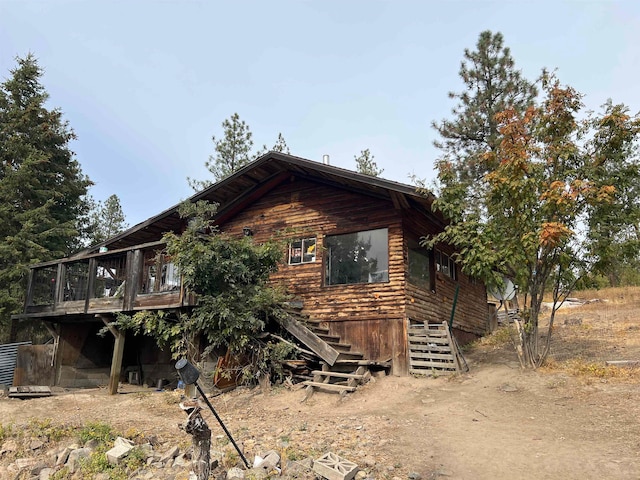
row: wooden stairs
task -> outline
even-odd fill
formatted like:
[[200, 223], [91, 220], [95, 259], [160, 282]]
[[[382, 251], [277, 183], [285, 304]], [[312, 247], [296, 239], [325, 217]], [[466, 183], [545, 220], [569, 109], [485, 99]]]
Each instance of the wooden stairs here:
[[410, 324], [408, 332], [408, 342], [410, 366], [409, 373], [423, 375], [434, 375], [458, 373], [462, 371], [468, 371], [468, 367], [460, 351], [459, 347], [446, 322], [439, 324], [430, 324], [426, 322]]
[[390, 362], [373, 361], [365, 359], [363, 354], [354, 350], [351, 344], [345, 343], [339, 336], [329, 335], [329, 329], [322, 326], [320, 322], [312, 320], [297, 311], [290, 311], [290, 316], [288, 320], [280, 323], [284, 328], [319, 358], [321, 369], [312, 371], [313, 379], [304, 381], [303, 385], [307, 386], [304, 402], [311, 397], [316, 390], [320, 390], [344, 394], [355, 391], [358, 385], [368, 382], [371, 377], [369, 368], [373, 366], [380, 368], [390, 368]]

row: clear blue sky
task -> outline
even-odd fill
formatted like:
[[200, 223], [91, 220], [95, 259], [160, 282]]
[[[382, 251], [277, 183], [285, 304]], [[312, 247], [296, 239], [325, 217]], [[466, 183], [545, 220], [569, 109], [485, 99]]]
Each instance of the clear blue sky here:
[[446, 92], [462, 88], [457, 75], [464, 48], [473, 48], [481, 31], [488, 29], [502, 32], [519, 68], [531, 79], [544, 67], [557, 70], [560, 79], [585, 94], [585, 105], [596, 110], [607, 98], [626, 103], [634, 113], [640, 109], [640, 1], [377, 1], [373, 0], [263, 1], [57, 1], [0, 0], [0, 79], [7, 79], [17, 57], [32, 51], [45, 71], [43, 82], [50, 95], [50, 107], [60, 107], [79, 138], [71, 145], [84, 171], [95, 183], [91, 194], [101, 200], [114, 193], [118, 195], [131, 226], [193, 194], [185, 177], [207, 178], [204, 163], [213, 149], [211, 135], [221, 136], [221, 122], [235, 112], [250, 125], [257, 146], [272, 145], [281, 131], [294, 155], [320, 161], [323, 154], [330, 154], [332, 165], [355, 169], [354, 155], [369, 147], [387, 179], [409, 183], [409, 173], [432, 180], [434, 161], [438, 153], [431, 145], [435, 135], [430, 122], [447, 117], [453, 105]]

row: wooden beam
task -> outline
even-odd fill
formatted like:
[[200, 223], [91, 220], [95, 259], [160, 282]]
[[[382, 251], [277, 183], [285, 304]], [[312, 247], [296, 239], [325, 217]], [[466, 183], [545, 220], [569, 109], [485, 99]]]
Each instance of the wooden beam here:
[[111, 366], [109, 384], [108, 390], [110, 395], [114, 395], [117, 394], [118, 387], [122, 366], [123, 353], [124, 351], [125, 335], [117, 330], [111, 323], [109, 317], [102, 315], [95, 315], [100, 318], [114, 336], [115, 340]]
[[309, 329], [301, 323], [290, 317], [289, 319], [281, 322], [282, 326], [299, 340], [317, 355], [330, 365], [334, 365], [339, 355], [339, 352], [333, 348]]

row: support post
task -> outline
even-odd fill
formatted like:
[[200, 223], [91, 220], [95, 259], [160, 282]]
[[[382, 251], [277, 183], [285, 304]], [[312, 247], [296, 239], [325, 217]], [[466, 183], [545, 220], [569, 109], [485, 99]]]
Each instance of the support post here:
[[210, 475], [210, 459], [211, 431], [201, 414], [201, 408], [196, 405], [185, 406], [182, 402], [180, 406], [188, 415], [187, 421], [184, 425], [179, 427], [192, 436], [193, 449], [192, 462], [193, 470], [198, 480], [208, 480]]
[[109, 394], [113, 395], [117, 394], [118, 385], [121, 372], [123, 355], [124, 350], [125, 336], [122, 332], [120, 332], [112, 325], [110, 323], [108, 319], [101, 315], [97, 315], [103, 322], [114, 336], [115, 340], [114, 349], [112, 359], [109, 383]]

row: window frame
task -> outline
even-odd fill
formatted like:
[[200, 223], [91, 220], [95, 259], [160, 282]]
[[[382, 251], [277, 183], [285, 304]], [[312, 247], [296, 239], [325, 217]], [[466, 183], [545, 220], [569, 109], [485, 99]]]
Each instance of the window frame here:
[[[299, 265], [313, 263], [317, 260], [317, 237], [313, 237], [309, 237], [297, 239], [290, 241], [288, 247], [288, 265]], [[293, 257], [293, 251], [295, 247], [293, 245], [298, 242], [300, 242], [300, 255]], [[310, 247], [311, 242], [313, 245], [313, 254], [304, 254]], [[299, 258], [301, 261], [292, 261], [292, 258]], [[308, 255], [310, 257], [305, 260]]]
[[[422, 288], [426, 287], [433, 292], [435, 292], [435, 278], [436, 274], [434, 256], [434, 250], [425, 248], [419, 245], [419, 243], [410, 241], [407, 247], [407, 281], [411, 284]], [[425, 272], [423, 272], [422, 278], [412, 275], [412, 255], [416, 255], [424, 258], [427, 260]], [[426, 273], [426, 279], [424, 274], [424, 273]]]
[[456, 263], [450, 255], [446, 254], [439, 249], [435, 249], [434, 255], [435, 261], [435, 266], [436, 272], [444, 276], [449, 278], [454, 281], [458, 281], [458, 276], [457, 267]]
[[[323, 241], [323, 245], [326, 252], [324, 256], [323, 269], [324, 273], [323, 286], [330, 287], [356, 285], [379, 284], [390, 282], [389, 273], [390, 250], [389, 241], [389, 227], [384, 227], [372, 228], [331, 234], [325, 235]], [[330, 272], [333, 260], [331, 249], [331, 238], [352, 235], [365, 234], [369, 232], [375, 232], [378, 231], [384, 231], [386, 236], [386, 263], [385, 268], [376, 270], [375, 272], [369, 272], [367, 276], [367, 281], [362, 281], [338, 283], [331, 283], [330, 280], [332, 276]], [[373, 280], [373, 278], [378, 278], [381, 272], [383, 277], [381, 280]], [[368, 281], [370, 277], [372, 280]]]

